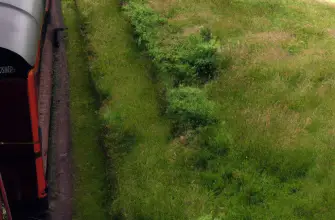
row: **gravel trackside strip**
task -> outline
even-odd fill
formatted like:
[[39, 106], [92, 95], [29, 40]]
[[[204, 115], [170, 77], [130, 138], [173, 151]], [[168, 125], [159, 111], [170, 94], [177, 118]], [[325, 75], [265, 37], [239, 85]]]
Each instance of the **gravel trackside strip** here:
[[[53, 220], [68, 220], [72, 219], [72, 197], [73, 193], [72, 184], [72, 163], [71, 146], [70, 123], [69, 94], [69, 76], [67, 68], [67, 61], [65, 47], [65, 43], [63, 37], [63, 33], [60, 32], [58, 40], [59, 40], [58, 48], [54, 48], [53, 81], [54, 79], [53, 98], [52, 121], [51, 145], [52, 151], [52, 162], [49, 167], [53, 167], [52, 169], [54, 173], [50, 175], [51, 179], [55, 179], [51, 190], [52, 191], [52, 201], [50, 201], [50, 218]], [[60, 0], [52, 1], [51, 10], [51, 23], [55, 29], [64, 27]]]

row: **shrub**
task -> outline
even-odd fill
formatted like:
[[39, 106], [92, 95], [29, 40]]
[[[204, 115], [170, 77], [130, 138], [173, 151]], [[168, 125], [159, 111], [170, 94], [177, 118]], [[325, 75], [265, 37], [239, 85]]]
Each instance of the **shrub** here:
[[204, 91], [198, 88], [186, 87], [182, 87], [171, 89], [167, 94], [167, 103], [168, 101], [167, 112], [168, 116], [173, 120], [179, 131], [184, 131], [189, 129], [193, 129], [199, 127], [214, 124], [217, 120], [214, 113], [215, 109], [215, 105], [213, 101], [208, 100], [206, 95]]
[[210, 29], [207, 27], [203, 28], [202, 28], [200, 32], [200, 34], [204, 41], [208, 42], [212, 39], [213, 39], [212, 33]]
[[166, 18], [162, 18], [158, 13], [143, 4], [134, 2], [130, 2], [123, 7], [130, 20], [131, 23], [134, 27], [138, 45], [144, 45], [157, 68], [161, 73], [168, 74], [175, 78], [175, 84], [177, 85], [181, 83], [191, 85], [199, 79], [206, 81], [214, 77], [215, 74], [218, 67], [218, 56], [217, 51], [219, 45], [217, 41], [213, 39], [211, 31], [207, 28], [204, 28], [199, 35], [192, 35], [184, 40], [175, 42], [170, 45], [162, 45], [161, 43], [164, 39], [160, 36], [158, 36], [160, 26], [167, 23]]
[[219, 46], [217, 41], [212, 39], [207, 41], [200, 36], [192, 35], [189, 38], [169, 46], [159, 45], [159, 43], [152, 43], [153, 47], [149, 48], [149, 55], [153, 60], [158, 70], [162, 73], [170, 75], [175, 78], [175, 84], [185, 84], [190, 85], [196, 83], [197, 81], [206, 82], [214, 77], [218, 68], [219, 60], [217, 52]]
[[147, 48], [151, 48], [155, 42], [155, 40], [154, 40], [157, 36], [157, 31], [156, 27], [160, 26], [166, 23], [166, 19], [165, 19], [161, 17], [155, 12], [150, 8], [140, 3], [132, 2], [130, 2], [124, 6], [125, 12], [129, 17], [130, 21], [133, 26], [135, 30], [135, 34], [137, 35], [137, 41], [139, 45], [144, 44]]
[[190, 37], [180, 43], [176, 45], [173, 51], [175, 51], [175, 57], [173, 65], [169, 72], [175, 75], [179, 83], [185, 83], [189, 84], [193, 83], [196, 79], [200, 79], [202, 81], [207, 81], [214, 77], [218, 67], [218, 56], [217, 51], [219, 46], [217, 41], [213, 39], [209, 39], [209, 36], [204, 37], [195, 35], [191, 35]]

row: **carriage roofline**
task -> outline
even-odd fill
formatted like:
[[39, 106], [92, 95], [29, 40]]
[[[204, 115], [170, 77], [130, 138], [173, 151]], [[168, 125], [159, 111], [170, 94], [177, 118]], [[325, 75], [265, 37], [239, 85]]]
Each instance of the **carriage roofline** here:
[[40, 34], [41, 27], [43, 20], [45, 4], [45, 0], [0, 0], [0, 48], [4, 48], [9, 50], [21, 56], [26, 62], [32, 66], [35, 64], [36, 57], [38, 49], [38, 45]]

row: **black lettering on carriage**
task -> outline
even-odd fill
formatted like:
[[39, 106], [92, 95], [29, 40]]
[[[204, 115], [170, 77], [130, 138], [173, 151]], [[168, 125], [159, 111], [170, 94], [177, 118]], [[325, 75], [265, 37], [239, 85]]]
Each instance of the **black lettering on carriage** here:
[[15, 73], [16, 71], [14, 67], [12, 66], [0, 66], [0, 74], [6, 74]]

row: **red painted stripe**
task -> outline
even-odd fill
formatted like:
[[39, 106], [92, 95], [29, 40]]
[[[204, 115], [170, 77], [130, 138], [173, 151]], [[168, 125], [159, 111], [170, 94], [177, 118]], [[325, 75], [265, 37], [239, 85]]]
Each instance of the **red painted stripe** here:
[[[38, 45], [38, 49], [34, 67], [28, 74], [28, 92], [29, 102], [30, 114], [32, 130], [33, 142], [35, 142], [34, 146], [34, 150], [35, 154], [41, 152], [41, 146], [39, 134], [39, 129], [38, 106], [38, 95], [37, 80], [40, 76], [39, 73], [36, 75], [39, 69], [40, 62], [41, 56], [41, 40], [39, 40]], [[35, 158], [37, 180], [38, 198], [43, 198], [47, 196], [45, 190], [47, 186], [47, 182], [46, 182], [42, 157]], [[50, 0], [47, 0], [46, 7], [46, 11], [48, 11], [50, 6]], [[41, 34], [42, 32], [42, 26], [41, 28]]]
[[[39, 133], [38, 128], [39, 128], [38, 115], [38, 104], [37, 93], [35, 83], [35, 79], [34, 70], [31, 70], [28, 75], [28, 90], [29, 104], [31, 120], [32, 131], [34, 146], [34, 150], [35, 154], [41, 152], [41, 149]], [[36, 166], [36, 170], [38, 189], [38, 197], [43, 199], [46, 195], [45, 191], [46, 187], [46, 183], [44, 171], [43, 166], [43, 161], [41, 157], [37, 158], [35, 162]]]

